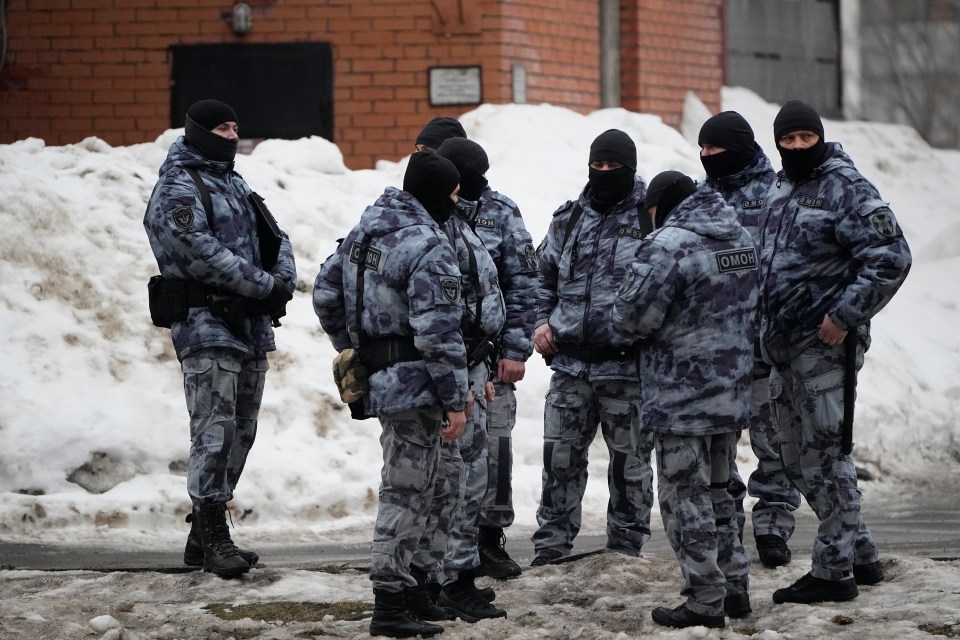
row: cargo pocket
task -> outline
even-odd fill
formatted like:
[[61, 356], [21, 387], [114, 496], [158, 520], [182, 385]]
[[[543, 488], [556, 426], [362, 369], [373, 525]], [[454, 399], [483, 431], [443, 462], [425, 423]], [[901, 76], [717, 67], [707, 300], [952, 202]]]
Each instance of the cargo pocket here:
[[212, 369], [214, 361], [211, 357], [187, 357], [181, 363], [184, 380], [184, 390], [187, 409], [191, 418], [208, 417], [212, 412]]
[[839, 443], [840, 424], [843, 417], [843, 394], [844, 372], [841, 370], [828, 372], [804, 382], [806, 397], [804, 401], [805, 442], [815, 443], [818, 449]]

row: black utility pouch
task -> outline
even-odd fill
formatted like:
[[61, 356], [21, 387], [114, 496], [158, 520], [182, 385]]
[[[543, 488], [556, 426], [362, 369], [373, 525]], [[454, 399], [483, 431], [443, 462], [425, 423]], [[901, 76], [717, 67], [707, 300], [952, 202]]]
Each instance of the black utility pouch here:
[[185, 282], [181, 280], [171, 280], [159, 275], [150, 278], [148, 285], [148, 296], [151, 319], [155, 327], [170, 328], [173, 323], [185, 321], [188, 315], [188, 309], [185, 292]]

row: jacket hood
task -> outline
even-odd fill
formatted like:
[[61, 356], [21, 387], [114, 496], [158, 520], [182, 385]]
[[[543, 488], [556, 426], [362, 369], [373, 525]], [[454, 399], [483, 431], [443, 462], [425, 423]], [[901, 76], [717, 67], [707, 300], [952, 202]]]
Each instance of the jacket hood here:
[[394, 187], [387, 187], [374, 203], [366, 208], [361, 217], [360, 224], [360, 230], [367, 235], [375, 237], [383, 236], [406, 227], [426, 224], [440, 228], [423, 206], [410, 194]]
[[224, 174], [234, 169], [234, 162], [222, 162], [211, 160], [203, 156], [196, 150], [186, 143], [185, 139], [182, 135], [170, 147], [166, 158], [158, 171], [161, 176], [173, 169], [179, 167], [188, 167], [218, 174]]
[[728, 205], [719, 193], [711, 186], [701, 183], [696, 191], [678, 205], [665, 222], [662, 229], [673, 227], [685, 229], [704, 237], [721, 240], [736, 239], [742, 233], [742, 228], [738, 221], [736, 211]]

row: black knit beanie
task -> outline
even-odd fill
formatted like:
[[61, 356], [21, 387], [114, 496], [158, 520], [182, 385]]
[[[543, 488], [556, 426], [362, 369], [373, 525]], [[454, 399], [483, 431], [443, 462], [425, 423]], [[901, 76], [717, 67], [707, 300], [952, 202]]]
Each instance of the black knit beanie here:
[[455, 118], [449, 117], [435, 117], [429, 122], [424, 127], [415, 140], [415, 145], [425, 145], [436, 151], [444, 141], [450, 138], [456, 137], [467, 138], [466, 132], [460, 123]]
[[643, 207], [648, 210], [656, 204], [657, 210], [655, 220], [655, 226], [660, 227], [672, 211], [684, 200], [696, 191], [696, 183], [689, 177], [678, 171], [671, 170], [662, 172], [653, 178], [650, 183], [644, 200]]
[[404, 175], [403, 190], [414, 196], [432, 216], [442, 224], [448, 219], [455, 206], [450, 197], [459, 183], [460, 176], [455, 166], [450, 160], [429, 152], [416, 152], [411, 155]]
[[609, 129], [598, 136], [590, 146], [588, 164], [597, 161], [617, 162], [635, 172], [637, 163], [637, 154], [636, 147], [633, 141], [625, 132], [615, 129]]
[[811, 131], [818, 134], [822, 140], [824, 136], [824, 128], [819, 114], [809, 105], [799, 100], [791, 100], [784, 104], [778, 113], [774, 121], [774, 138], [777, 142], [786, 134], [797, 131]]
[[734, 111], [725, 111], [712, 116], [703, 124], [699, 133], [698, 144], [709, 144], [720, 147], [742, 156], [748, 155], [752, 158], [755, 150], [754, 146], [755, 138], [754, 132], [748, 122], [738, 113]]
[[487, 155], [483, 148], [475, 142], [461, 137], [454, 137], [444, 141], [437, 150], [437, 154], [450, 160], [456, 167], [460, 175], [461, 196], [467, 200], [474, 201], [478, 200], [488, 182], [482, 175], [489, 169], [489, 163]]
[[214, 128], [225, 122], [239, 122], [236, 114], [230, 106], [218, 100], [206, 99], [195, 103], [188, 109], [185, 120], [185, 139], [188, 144], [198, 150], [201, 154], [209, 159], [222, 162], [232, 162], [235, 158], [238, 142], [234, 140], [230, 140], [211, 132]]

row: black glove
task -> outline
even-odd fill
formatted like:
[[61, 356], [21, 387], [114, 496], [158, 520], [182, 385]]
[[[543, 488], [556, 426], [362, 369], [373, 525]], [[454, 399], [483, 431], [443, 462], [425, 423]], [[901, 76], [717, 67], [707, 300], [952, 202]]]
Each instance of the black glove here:
[[267, 298], [261, 300], [256, 303], [256, 307], [259, 312], [270, 316], [276, 318], [282, 317], [285, 313], [285, 309], [286, 303], [292, 299], [292, 294], [287, 290], [285, 282], [279, 278], [275, 278], [274, 284]]

